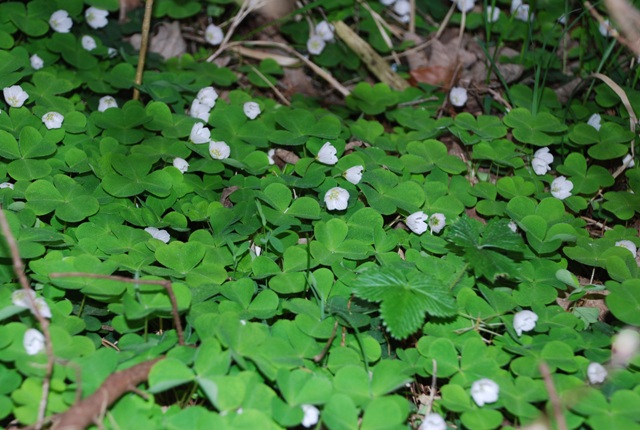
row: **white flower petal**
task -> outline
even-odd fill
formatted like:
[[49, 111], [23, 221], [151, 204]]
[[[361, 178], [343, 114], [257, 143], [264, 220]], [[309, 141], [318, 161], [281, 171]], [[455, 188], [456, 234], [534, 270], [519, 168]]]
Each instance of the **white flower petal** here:
[[97, 45], [94, 38], [90, 36], [86, 35], [81, 38], [81, 43], [83, 48], [88, 51], [91, 51], [97, 47]]
[[435, 213], [429, 218], [428, 223], [432, 233], [439, 233], [445, 227], [446, 223], [446, 218], [444, 214], [440, 213]]
[[14, 184], [10, 182], [2, 182], [4, 183], [0, 183], [0, 189], [6, 189], [4, 188], [14, 189]]
[[343, 174], [346, 180], [355, 185], [359, 183], [362, 178], [364, 168], [362, 165], [358, 165], [350, 168], [346, 170]]
[[489, 22], [493, 23], [498, 21], [499, 17], [500, 17], [501, 11], [496, 5], [496, 7], [488, 6], [486, 9], [486, 14], [488, 22]]
[[[35, 306], [38, 310], [39, 311], [41, 316], [45, 318], [51, 318], [52, 314], [50, 309], [44, 298], [40, 297], [35, 299]], [[32, 308], [32, 312], [35, 316], [35, 313]]]
[[203, 123], [198, 122], [193, 125], [190, 135], [190, 140], [195, 144], [201, 144], [206, 143], [210, 141], [210, 135], [211, 133], [209, 129], [202, 124]]
[[148, 233], [155, 239], [157, 239], [165, 243], [167, 243], [170, 241], [170, 237], [169, 233], [165, 230], [161, 230], [157, 228], [153, 227], [148, 227], [144, 229], [147, 233]]
[[348, 206], [349, 194], [347, 190], [339, 187], [335, 187], [328, 190], [325, 195], [324, 200], [328, 210], [345, 210]]
[[428, 227], [427, 221], [429, 217], [423, 211], [419, 211], [409, 215], [406, 219], [406, 224], [409, 229], [416, 234], [420, 235], [427, 231]]
[[99, 99], [99, 104], [98, 109], [100, 112], [104, 112], [106, 110], [110, 108], [115, 108], [119, 107], [115, 99], [111, 96], [105, 96]]
[[212, 158], [215, 159], [220, 160], [228, 158], [230, 155], [230, 147], [225, 142], [221, 141], [211, 141], [209, 144], [209, 152]]
[[205, 105], [211, 109], [214, 107], [218, 98], [218, 94], [214, 88], [210, 86], [200, 89], [196, 96], [196, 98], [200, 103]]
[[309, 404], [302, 404], [301, 407], [303, 411], [304, 415], [302, 422], [302, 425], [306, 428], [313, 426], [318, 423], [320, 413], [318, 409], [314, 406]]
[[532, 168], [536, 174], [537, 175], [545, 175], [548, 171], [552, 170], [551, 169], [550, 165], [543, 160], [538, 158], [533, 158], [532, 163], [531, 161]]
[[321, 37], [317, 35], [312, 35], [307, 42], [307, 49], [311, 55], [319, 55], [324, 49], [326, 45], [325, 40]]
[[184, 174], [188, 171], [189, 163], [185, 160], [182, 158], [176, 157], [173, 161], [173, 166], [179, 170], [180, 172]]
[[45, 350], [45, 338], [43, 334], [39, 331], [31, 328], [26, 330], [23, 340], [23, 345], [28, 355], [35, 355], [40, 352]]
[[200, 119], [205, 122], [208, 122], [210, 115], [211, 107], [206, 104], [201, 102], [198, 98], [193, 100], [190, 111], [190, 116]]
[[573, 183], [564, 176], [560, 176], [552, 181], [550, 189], [552, 195], [556, 198], [563, 200], [571, 195], [571, 191], [573, 188]]
[[629, 240], [620, 240], [615, 243], [615, 247], [616, 246], [622, 247], [628, 249], [633, 255], [635, 259], [635, 257], [637, 253], [637, 247], [634, 242], [633, 242]]
[[527, 332], [532, 330], [535, 328], [538, 317], [535, 313], [529, 310], [526, 310], [515, 313], [513, 321], [513, 326], [518, 336], [521, 336], [523, 332]]
[[337, 150], [330, 142], [326, 142], [319, 151], [316, 158], [319, 162], [330, 165], [335, 165], [338, 161], [337, 155]]
[[255, 119], [261, 113], [260, 106], [255, 102], [246, 102], [243, 106], [243, 110], [246, 116], [251, 120]]
[[425, 416], [421, 424], [417, 430], [446, 430], [447, 426], [445, 421], [442, 416], [436, 413], [430, 413]]
[[212, 45], [218, 45], [223, 42], [224, 37], [224, 33], [220, 27], [213, 24], [209, 24], [205, 30], [205, 40]]
[[34, 70], [38, 70], [42, 69], [44, 65], [44, 61], [37, 54], [33, 54], [30, 58], [30, 62], [31, 66]]
[[631, 154], [627, 154], [623, 159], [623, 165], [624, 163], [627, 167], [628, 168], [634, 167], [635, 166], [635, 162]]
[[452, 0], [456, 5], [459, 11], [461, 12], [465, 12], [465, 13], [469, 12], [474, 8], [475, 4], [475, 0]]
[[588, 120], [587, 124], [599, 131], [601, 127], [601, 116], [597, 113], [593, 113]]
[[406, 0], [398, 0], [393, 4], [393, 9], [396, 14], [401, 16], [410, 14], [411, 9], [410, 2]]
[[22, 106], [29, 96], [19, 85], [12, 85], [14, 86], [4, 88], [3, 93], [5, 100], [10, 106], [18, 108]]
[[88, 25], [93, 28], [97, 29], [105, 27], [108, 23], [107, 17], [109, 13], [107, 10], [99, 9], [95, 7], [89, 7], [85, 12], [85, 19]]
[[640, 334], [637, 330], [629, 328], [622, 329], [614, 338], [612, 345], [612, 354], [611, 363], [615, 366], [626, 366], [637, 355], [640, 350]]
[[42, 120], [45, 125], [48, 129], [60, 129], [64, 120], [64, 116], [57, 112], [49, 112], [42, 116]]
[[[12, 303], [16, 306], [30, 309], [32, 306], [32, 302], [34, 302], [36, 298], [36, 291], [23, 289], [19, 289], [12, 292]], [[30, 300], [29, 295], [31, 298]]]
[[465, 105], [468, 99], [467, 90], [461, 87], [454, 87], [450, 90], [449, 97], [452, 104], [457, 107], [461, 107]]
[[599, 31], [601, 35], [605, 37], [609, 37], [611, 34], [610, 27], [611, 29], [611, 23], [609, 19], [606, 19], [599, 23]]
[[587, 374], [590, 384], [599, 384], [605, 381], [608, 375], [607, 370], [599, 363], [595, 362], [591, 362], [588, 366], [587, 370]]
[[334, 39], [334, 26], [324, 20], [320, 22], [315, 26], [315, 33], [325, 41], [328, 42], [332, 42]]
[[499, 387], [497, 383], [492, 380], [487, 378], [483, 378], [474, 382], [471, 388], [471, 395], [474, 401], [477, 405], [481, 407], [488, 403], [493, 403], [497, 401], [499, 396]]
[[73, 22], [69, 16], [68, 12], [64, 10], [58, 10], [52, 14], [49, 20], [49, 24], [54, 31], [61, 33], [69, 33], [73, 25]]

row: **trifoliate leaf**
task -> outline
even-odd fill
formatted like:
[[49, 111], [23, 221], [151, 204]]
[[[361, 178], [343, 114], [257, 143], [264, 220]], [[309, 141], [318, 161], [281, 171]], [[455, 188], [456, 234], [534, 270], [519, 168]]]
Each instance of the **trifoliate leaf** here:
[[433, 276], [416, 271], [406, 272], [390, 267], [371, 269], [359, 276], [355, 285], [354, 292], [357, 296], [373, 302], [381, 302], [380, 310], [382, 318], [392, 336], [399, 339], [405, 338], [419, 329], [424, 320], [425, 313], [439, 317], [454, 316], [456, 311], [454, 299], [444, 284]]

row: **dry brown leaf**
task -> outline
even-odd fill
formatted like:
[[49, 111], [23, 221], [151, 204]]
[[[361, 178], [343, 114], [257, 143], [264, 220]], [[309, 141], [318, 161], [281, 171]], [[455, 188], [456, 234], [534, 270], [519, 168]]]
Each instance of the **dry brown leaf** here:
[[[178, 21], [174, 21], [170, 23], [161, 23], [157, 28], [157, 33], [151, 38], [151, 42], [149, 47], [149, 51], [160, 54], [165, 59], [167, 59], [180, 56], [186, 53], [187, 46], [181, 32], [180, 26]], [[131, 45], [136, 49], [140, 50], [141, 40], [141, 34], [135, 34], [131, 36], [130, 41]]]
[[142, 0], [119, 0], [120, 9], [119, 14], [119, 20], [121, 23], [126, 21], [127, 17], [126, 16], [128, 12], [132, 10], [142, 6]]

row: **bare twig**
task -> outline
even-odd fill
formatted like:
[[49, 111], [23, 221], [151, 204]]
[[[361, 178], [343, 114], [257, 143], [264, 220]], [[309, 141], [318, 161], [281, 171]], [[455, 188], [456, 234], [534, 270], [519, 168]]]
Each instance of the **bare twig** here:
[[[145, 61], [149, 43], [150, 24], [153, 5], [153, 0], [146, 0], [145, 5], [145, 11], [142, 26], [141, 45], [140, 47], [138, 63], [135, 78], [135, 85], [142, 85], [142, 78], [144, 70]], [[133, 100], [138, 100], [140, 96], [139, 88], [134, 88], [133, 95]]]
[[255, 67], [251, 66], [252, 71], [253, 71], [265, 82], [278, 98], [284, 105], [289, 106], [291, 105], [290, 101], [284, 96], [281, 91], [279, 91], [277, 87], [275, 87], [269, 79]]
[[433, 404], [437, 387], [437, 361], [434, 359], [432, 359], [432, 380], [430, 388], [430, 392], [429, 396], [427, 412], [426, 411], [425, 415], [428, 415], [431, 411]]
[[184, 334], [178, 310], [177, 301], [170, 281], [166, 280], [147, 280], [133, 279], [121, 276], [106, 275], [90, 273], [76, 272], [69, 272], [59, 273], [55, 272], [49, 274], [50, 278], [79, 277], [84, 277], [98, 279], [104, 279], [117, 281], [134, 284], [159, 285], [166, 289], [168, 295], [172, 306], [172, 314], [178, 338], [179, 345], [184, 345]]
[[[42, 384], [43, 388], [42, 395], [38, 411], [38, 418], [34, 428], [38, 430], [42, 428], [44, 421], [54, 363], [54, 356], [49, 327], [49, 321], [42, 315], [31, 294], [25, 294], [31, 305], [30, 308], [40, 325], [45, 339], [45, 349], [47, 356], [47, 362], [45, 374]], [[14, 271], [22, 288], [28, 292], [32, 291], [27, 277], [25, 273], [25, 267], [20, 255], [16, 240], [11, 231], [4, 210], [0, 204], [0, 226], [6, 242], [9, 248], [12, 258]]]
[[539, 369], [543, 378], [553, 409], [557, 428], [559, 430], [567, 430], [567, 425], [562, 410], [562, 406], [553, 382], [548, 365], [544, 362], [540, 362]]
[[333, 330], [331, 335], [327, 341], [322, 351], [313, 357], [314, 362], [318, 363], [319, 362], [324, 358], [330, 347], [336, 335], [338, 326], [338, 322], [337, 320], [334, 324]]
[[[617, 23], [625, 37], [617, 37], [618, 41], [626, 46], [633, 51], [636, 56], [640, 55], [640, 11], [634, 7], [631, 3], [625, 0], [605, 0], [605, 4], [613, 20]], [[595, 9], [587, 2], [590, 11]]]

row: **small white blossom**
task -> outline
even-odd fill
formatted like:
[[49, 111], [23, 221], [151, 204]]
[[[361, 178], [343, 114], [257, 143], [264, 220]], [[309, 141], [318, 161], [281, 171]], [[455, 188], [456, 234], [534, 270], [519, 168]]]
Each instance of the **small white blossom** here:
[[[398, 21], [402, 23], [407, 23], [409, 22], [411, 18], [410, 19], [410, 14], [404, 14], [406, 15], [401, 15], [398, 17]], [[395, 64], [394, 65], [395, 67]]]
[[57, 112], [49, 112], [42, 116], [42, 120], [45, 125], [48, 129], [60, 129], [64, 120], [64, 116]]
[[420, 235], [427, 231], [428, 227], [427, 221], [429, 217], [423, 211], [419, 211], [409, 215], [406, 219], [406, 224], [409, 229], [416, 234]]
[[315, 34], [322, 38], [325, 42], [332, 42], [334, 39], [334, 26], [324, 20], [320, 22], [315, 26]]
[[350, 168], [346, 170], [343, 174], [346, 180], [355, 185], [359, 183], [362, 178], [364, 168], [362, 165], [358, 165]]
[[68, 12], [64, 10], [58, 10], [52, 14], [49, 20], [49, 24], [54, 31], [61, 33], [69, 33], [72, 26], [73, 26], [73, 22], [69, 16]]
[[492, 380], [487, 378], [483, 378], [474, 382], [471, 388], [471, 395], [474, 401], [477, 405], [481, 407], [488, 403], [493, 403], [497, 401], [499, 396], [499, 387], [497, 383]]
[[562, 13], [564, 14], [560, 15], [557, 19], [557, 22], [563, 25], [566, 25], [567, 21], [567, 14]]
[[513, 326], [518, 336], [521, 336], [523, 332], [527, 332], [533, 330], [535, 327], [538, 319], [538, 315], [533, 312], [529, 310], [525, 310], [515, 313], [513, 321]]
[[44, 61], [37, 54], [33, 54], [30, 58], [30, 62], [31, 66], [34, 70], [39, 70], [43, 68], [44, 66]]
[[0, 183], [0, 189], [6, 189], [4, 188], [14, 189], [14, 184], [9, 182], [2, 182], [4, 183]]
[[307, 41], [307, 49], [311, 55], [318, 55], [325, 49], [326, 43], [323, 38], [317, 35], [311, 35]]
[[303, 411], [304, 415], [302, 422], [303, 427], [308, 428], [315, 425], [318, 422], [320, 413], [318, 409], [314, 406], [309, 404], [302, 404], [301, 407]]
[[182, 158], [176, 157], [173, 161], [173, 166], [179, 170], [180, 172], [184, 174], [188, 171], [189, 163], [185, 160]]
[[167, 243], [170, 241], [170, 237], [169, 233], [165, 230], [161, 230], [157, 228], [153, 227], [148, 227], [144, 229], [147, 233], [148, 233], [155, 239], [162, 241], [162, 242]]
[[462, 12], [466, 13], [470, 11], [474, 8], [475, 4], [475, 0], [452, 0], [452, 2], [456, 3], [456, 5], [459, 11]]
[[276, 151], [275, 149], [271, 149], [267, 151], [268, 161], [270, 165], [274, 165], [275, 164], [275, 160], [274, 158]]
[[44, 351], [45, 347], [45, 339], [43, 334], [37, 330], [31, 328], [26, 330], [23, 340], [23, 345], [28, 355], [35, 355], [42, 351]]
[[393, 9], [396, 14], [401, 16], [408, 15], [410, 14], [411, 8], [410, 2], [407, 0], [398, 0], [393, 4]]
[[18, 108], [22, 106], [29, 96], [19, 85], [14, 85], [3, 89], [3, 94], [6, 101], [10, 106]]
[[197, 98], [193, 100], [190, 111], [190, 116], [200, 119], [205, 122], [208, 122], [211, 110], [211, 107], [203, 103]]
[[511, 13], [514, 14], [516, 19], [527, 22], [533, 20], [534, 14], [530, 12], [530, 5], [522, 2], [521, 0], [513, 0], [511, 6]]
[[211, 86], [200, 89], [197, 94], [196, 98], [200, 103], [205, 105], [210, 108], [214, 107], [219, 96], [215, 89]]
[[626, 366], [638, 353], [640, 349], [640, 333], [634, 329], [627, 328], [622, 330], [614, 337], [612, 345], [612, 354], [611, 363], [616, 366]]
[[206, 143], [210, 141], [210, 130], [201, 123], [199, 122], [194, 124], [190, 133], [190, 140], [195, 144], [201, 144]]
[[534, 153], [534, 157], [531, 164], [534, 171], [537, 175], [543, 175], [551, 170], [550, 164], [553, 162], [554, 156], [549, 152], [549, 148], [545, 147], [538, 150]]
[[488, 6], [486, 10], [487, 21], [493, 23], [497, 22], [500, 16], [501, 11], [500, 10], [496, 5], [496, 7]]
[[228, 158], [230, 155], [230, 147], [225, 142], [221, 141], [211, 141], [209, 144], [209, 152], [212, 158], [215, 159], [220, 160]]
[[629, 240], [620, 240], [615, 243], [615, 246], [622, 247], [628, 249], [633, 255], [635, 257], [637, 253], [637, 248], [634, 242], [633, 242]]
[[[41, 316], [45, 318], [51, 318], [52, 314], [50, 309], [44, 298], [40, 297], [35, 299], [35, 306], [38, 310]], [[31, 309], [32, 313], [35, 315], [35, 310]]]
[[590, 117], [587, 123], [589, 125], [599, 131], [601, 127], [601, 116], [597, 113], [593, 113]]
[[98, 109], [100, 112], [104, 112], [106, 110], [110, 108], [116, 108], [118, 107], [117, 102], [112, 96], [105, 96], [99, 99], [99, 104]]
[[590, 384], [599, 384], [603, 382], [607, 378], [608, 374], [607, 370], [599, 363], [595, 362], [591, 362], [588, 366], [587, 370], [587, 374]]
[[635, 162], [631, 154], [627, 154], [623, 159], [623, 165], [624, 163], [627, 167], [628, 168], [634, 167], [635, 166]]
[[517, 233], [518, 229], [518, 227], [516, 223], [512, 220], [508, 223], [509, 230], [510, 229], [513, 233]]
[[335, 165], [338, 161], [337, 155], [337, 150], [330, 142], [326, 142], [319, 151], [316, 158], [319, 162], [330, 165]]
[[255, 119], [261, 112], [259, 105], [255, 102], [246, 102], [243, 106], [243, 110], [246, 116], [251, 120]]
[[611, 26], [610, 19], [606, 19], [599, 23], [599, 31], [601, 35], [605, 37], [609, 37], [611, 34], [610, 30]]
[[393, 4], [397, 0], [379, 0], [381, 1], [379, 2], [385, 6], [389, 6]]
[[450, 89], [449, 98], [452, 104], [457, 107], [461, 107], [465, 105], [468, 99], [467, 90], [462, 87], [454, 87]]
[[94, 29], [104, 28], [108, 23], [107, 17], [109, 13], [107, 10], [99, 9], [95, 7], [89, 7], [85, 12], [85, 18], [88, 25]]
[[552, 181], [550, 189], [552, 195], [556, 198], [563, 200], [571, 195], [571, 191], [573, 188], [573, 183], [564, 176], [560, 176]]
[[112, 47], [108, 47], [107, 50], [107, 54], [109, 58], [113, 58], [117, 55], [118, 51], [114, 48]]
[[440, 213], [435, 213], [429, 218], [428, 223], [432, 233], [439, 233], [445, 227], [446, 223], [446, 218], [444, 214]]
[[88, 51], [91, 51], [97, 47], [97, 45], [94, 38], [90, 36], [86, 35], [81, 38], [81, 43], [83, 48]]
[[36, 291], [23, 289], [19, 289], [12, 292], [12, 303], [16, 306], [24, 308], [31, 309], [32, 305], [36, 298]]
[[328, 210], [342, 210], [346, 209], [348, 205], [349, 195], [348, 191], [339, 187], [335, 187], [328, 190], [324, 196], [324, 200]]
[[432, 412], [425, 416], [421, 424], [417, 430], [446, 430], [447, 427], [445, 421], [441, 415]]
[[255, 242], [251, 242], [250, 245], [250, 249], [253, 253], [256, 256], [260, 256], [262, 252], [262, 248], [254, 243]]
[[205, 39], [209, 44], [214, 45], [218, 45], [223, 42], [224, 37], [224, 33], [220, 27], [213, 24], [209, 24], [205, 31]]

